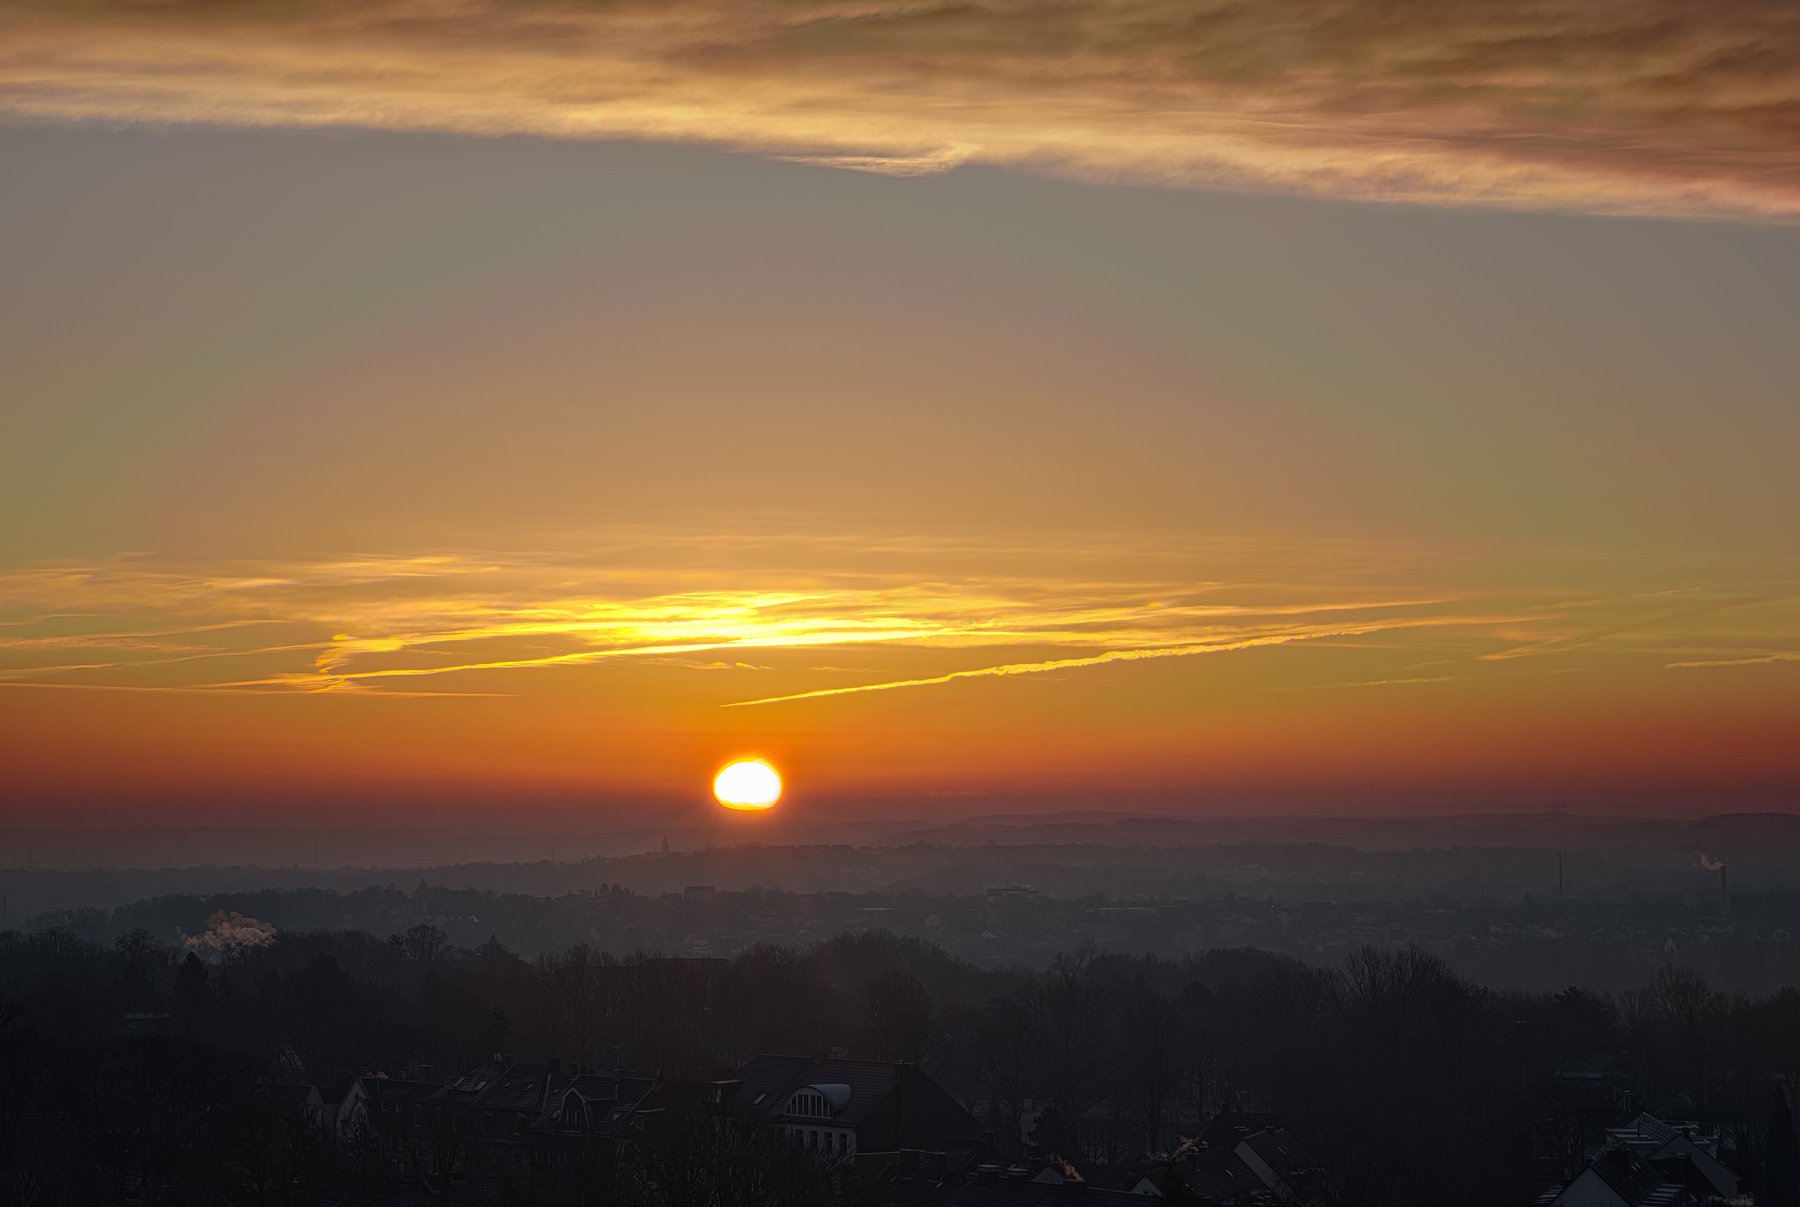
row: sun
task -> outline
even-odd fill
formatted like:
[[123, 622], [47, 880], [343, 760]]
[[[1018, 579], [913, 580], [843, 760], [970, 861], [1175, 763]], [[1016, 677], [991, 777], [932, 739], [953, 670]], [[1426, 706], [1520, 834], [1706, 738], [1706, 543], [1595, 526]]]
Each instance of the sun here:
[[716, 775], [713, 785], [714, 794], [720, 804], [730, 809], [758, 811], [772, 808], [781, 795], [782, 783], [774, 768], [763, 759], [735, 761], [724, 768]]

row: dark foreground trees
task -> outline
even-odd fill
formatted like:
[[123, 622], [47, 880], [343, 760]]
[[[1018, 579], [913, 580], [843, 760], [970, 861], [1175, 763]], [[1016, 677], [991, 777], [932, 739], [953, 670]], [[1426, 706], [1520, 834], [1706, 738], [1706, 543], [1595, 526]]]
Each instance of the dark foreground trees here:
[[[871, 930], [803, 948], [763, 946], [731, 962], [576, 949], [526, 962], [493, 943], [462, 951], [415, 927], [395, 941], [356, 933], [287, 935], [207, 961], [136, 934], [108, 949], [56, 932], [0, 935], [0, 1205], [136, 1199], [253, 1204], [313, 1201], [322, 1190], [417, 1173], [418, 1157], [368, 1162], [297, 1123], [285, 1084], [334, 1085], [352, 1073], [435, 1083], [494, 1056], [594, 1070], [630, 1069], [692, 1084], [726, 1075], [759, 1051], [785, 1051], [917, 1062], [992, 1128], [999, 1153], [1054, 1152], [1096, 1170], [1164, 1151], [1219, 1111], [1280, 1110], [1320, 1162], [1324, 1194], [1332, 1204], [1519, 1203], [1578, 1166], [1598, 1127], [1616, 1119], [1625, 1093], [1639, 1106], [1679, 1096], [1705, 1117], [1741, 1130], [1762, 1152], [1766, 1201], [1800, 1201], [1800, 1161], [1788, 1108], [1771, 1087], [1794, 1066], [1794, 992], [1760, 1000], [1717, 992], [1695, 975], [1671, 968], [1623, 998], [1573, 988], [1554, 995], [1498, 994], [1462, 980], [1433, 955], [1414, 949], [1364, 949], [1327, 968], [1248, 950], [1208, 951], [1175, 962], [1074, 950], [1043, 970], [978, 970], [923, 942]], [[619, 1202], [831, 1202], [831, 1175], [790, 1151], [750, 1142], [748, 1121], [711, 1119], [648, 1136], [605, 1170], [536, 1171], [514, 1188], [516, 1201], [586, 1203], [605, 1185]], [[468, 1176], [484, 1172], [470, 1148], [453, 1136], [432, 1140]]]

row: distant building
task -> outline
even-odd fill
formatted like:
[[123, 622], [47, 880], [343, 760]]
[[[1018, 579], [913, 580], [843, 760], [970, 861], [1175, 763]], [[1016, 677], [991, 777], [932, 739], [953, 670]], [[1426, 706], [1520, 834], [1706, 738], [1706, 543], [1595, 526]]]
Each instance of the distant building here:
[[286, 1115], [300, 1122], [301, 1126], [308, 1131], [322, 1132], [324, 1114], [323, 1099], [317, 1086], [278, 1083], [267, 1086], [264, 1092], [268, 1100], [273, 1103]]
[[1691, 1207], [1703, 1201], [1676, 1175], [1682, 1171], [1665, 1169], [1634, 1154], [1628, 1147], [1608, 1149], [1565, 1186], [1549, 1188], [1537, 1201], [1537, 1207]]
[[362, 1078], [346, 1074], [341, 1076], [332, 1083], [318, 1088], [322, 1103], [320, 1117], [321, 1131], [340, 1145], [347, 1145], [361, 1138], [367, 1133], [369, 1121], [368, 1104], [369, 1097]]
[[631, 1115], [656, 1086], [655, 1079], [626, 1075], [564, 1072], [558, 1063], [526, 1063], [494, 1061], [479, 1065], [415, 1101], [419, 1124], [429, 1131], [449, 1121], [470, 1146], [503, 1165], [521, 1168], [534, 1161], [557, 1162], [566, 1154], [596, 1142], [608, 1145], [620, 1135]]
[[1641, 1113], [1625, 1125], [1607, 1129], [1605, 1149], [1623, 1148], [1655, 1165], [1686, 1158], [1703, 1179], [1709, 1193], [1724, 1199], [1736, 1198], [1740, 1179], [1721, 1161], [1720, 1140], [1717, 1132], [1689, 1123], [1670, 1123], [1647, 1113]]
[[914, 1065], [844, 1059], [765, 1055], [748, 1062], [730, 1082], [720, 1084], [721, 1105], [760, 1116], [772, 1127], [822, 1156], [852, 1158], [860, 1154], [930, 1148], [948, 1141], [973, 1142], [982, 1135], [976, 1117]]
[[1282, 1124], [1280, 1116], [1263, 1113], [1227, 1113], [1217, 1116], [1200, 1137], [1186, 1140], [1169, 1154], [1161, 1169], [1146, 1174], [1133, 1188], [1135, 1194], [1165, 1198], [1165, 1187], [1177, 1183], [1198, 1202], [1219, 1207], [1272, 1203], [1310, 1204], [1322, 1201], [1322, 1178], [1314, 1161]]
[[435, 1082], [377, 1076], [363, 1079], [366, 1096], [365, 1119], [369, 1134], [381, 1141], [397, 1153], [411, 1153], [415, 1166], [425, 1143], [421, 1117], [423, 1103], [441, 1087]]
[[1032, 1164], [1007, 1164], [988, 1162], [978, 1164], [947, 1180], [935, 1193], [920, 1200], [931, 1207], [1066, 1207], [1070, 1204], [1080, 1204], [1084, 1207], [1128, 1207], [1155, 1199], [1155, 1193], [1107, 1189], [1090, 1185], [1043, 1162]]

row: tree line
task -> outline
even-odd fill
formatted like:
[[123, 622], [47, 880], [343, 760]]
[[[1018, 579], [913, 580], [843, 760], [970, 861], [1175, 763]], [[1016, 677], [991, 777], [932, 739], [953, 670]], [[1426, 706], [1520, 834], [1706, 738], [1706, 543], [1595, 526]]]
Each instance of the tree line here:
[[1048, 969], [977, 969], [923, 940], [871, 929], [804, 946], [761, 945], [730, 961], [574, 948], [527, 960], [494, 941], [462, 949], [424, 923], [389, 937], [357, 932], [282, 933], [196, 950], [168, 947], [141, 930], [102, 946], [56, 930], [0, 936], [0, 1201], [38, 1202], [61, 1166], [120, 1181], [231, 1169], [231, 1202], [267, 1202], [285, 1133], [263, 1088], [279, 1080], [325, 1083], [354, 1072], [437, 1080], [495, 1057], [696, 1080], [723, 1076], [759, 1052], [838, 1054], [919, 1064], [986, 1123], [1001, 1154], [1056, 1153], [1098, 1172], [1150, 1160], [1220, 1110], [1279, 1110], [1319, 1162], [1332, 1204], [1529, 1202], [1548, 1180], [1576, 1173], [1600, 1128], [1626, 1111], [1671, 1102], [1726, 1129], [1753, 1181], [1771, 1144], [1767, 1128], [1777, 1084], [1800, 1078], [1800, 990], [1759, 997], [1715, 991], [1693, 971], [1665, 966], [1627, 994], [1498, 992], [1468, 982], [1419, 948], [1363, 949], [1329, 969], [1250, 949], [1207, 950], [1175, 961], [1083, 950], [1060, 954]]

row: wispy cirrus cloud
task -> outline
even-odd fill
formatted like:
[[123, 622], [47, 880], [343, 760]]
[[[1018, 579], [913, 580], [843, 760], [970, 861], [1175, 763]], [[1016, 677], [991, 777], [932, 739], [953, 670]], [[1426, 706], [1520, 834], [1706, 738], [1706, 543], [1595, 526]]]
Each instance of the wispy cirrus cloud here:
[[1191, 657], [1401, 629], [1468, 625], [1478, 627], [1514, 621], [1517, 617], [1476, 615], [1400, 618], [1334, 626], [1290, 627], [1281, 631], [1253, 634], [1233, 639], [1185, 645], [1112, 650], [1097, 655], [1021, 663], [1010, 663], [948, 672], [936, 676], [821, 689], [731, 703], [728, 707], [747, 707], [880, 691], [940, 685], [966, 679], [1034, 675], [1062, 670], [1154, 659]]
[[1800, 651], [1775, 651], [1744, 656], [1686, 660], [1667, 663], [1669, 669], [1698, 669], [1761, 666], [1788, 663], [1800, 663]]
[[[1486, 674], [1497, 660], [1556, 674], [1590, 659], [1652, 659], [1651, 665], [1734, 665], [1787, 660], [1793, 614], [1786, 584], [1685, 594], [1617, 587], [1573, 592], [1566, 568], [1534, 587], [1522, 586], [1518, 566], [1454, 571], [1454, 589], [1437, 576], [1445, 561], [1420, 550], [1375, 546], [1161, 548], [1148, 544], [1130, 553], [1130, 574], [1106, 577], [1085, 545], [994, 547], [863, 541], [880, 552], [846, 569], [849, 546], [829, 538], [770, 540], [735, 551], [715, 534], [672, 534], [553, 551], [190, 564], [137, 556], [0, 573], [0, 686], [400, 698], [523, 693], [526, 673], [631, 665], [683, 681], [692, 702], [740, 708], [1280, 647], [1311, 648], [1320, 659], [1355, 657], [1357, 679], [1334, 677], [1307, 690], [1440, 682]], [[847, 665], [840, 652], [881, 650], [880, 667]]]
[[964, 0], [960, 2], [853, 0], [256, 0], [232, 4], [122, 0], [0, 1], [0, 108], [42, 118], [388, 129], [696, 142], [899, 176], [979, 163], [1082, 177], [1409, 202], [1644, 214], [1793, 218], [1800, 213], [1800, 10], [1785, 0], [1641, 0], [1615, 5], [1576, 0], [1401, 0]]
[[1421, 686], [1463, 681], [1467, 676], [1449, 675], [1408, 676], [1367, 680], [1346, 681], [1322, 684], [1312, 684], [1289, 689], [1295, 691], [1334, 691], [1348, 689], [1405, 686]]
[[[773, 653], [864, 647], [903, 648], [965, 661], [939, 678], [798, 693], [828, 695], [1239, 649], [1427, 626], [1490, 626], [1500, 620], [1529, 623], [1531, 616], [1492, 614], [1458, 593], [1383, 590], [1378, 584], [1228, 584], [1202, 577], [1108, 581], [1080, 573], [1082, 558], [1036, 573], [1003, 573], [996, 559], [987, 575], [703, 569], [655, 570], [580, 555], [469, 555], [182, 567], [134, 558], [0, 574], [0, 610], [57, 614], [47, 634], [21, 630], [0, 653], [0, 686], [72, 686], [301, 693], [413, 694], [441, 683], [458, 695], [477, 676], [632, 661], [677, 672], [726, 668], [770, 672]], [[105, 649], [106, 658], [75, 661], [44, 657], [90, 646]], [[206, 634], [203, 648], [164, 651], [163, 639]], [[858, 673], [808, 660], [790, 675]], [[988, 660], [995, 651], [1030, 652], [1031, 657]]]

